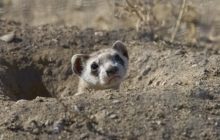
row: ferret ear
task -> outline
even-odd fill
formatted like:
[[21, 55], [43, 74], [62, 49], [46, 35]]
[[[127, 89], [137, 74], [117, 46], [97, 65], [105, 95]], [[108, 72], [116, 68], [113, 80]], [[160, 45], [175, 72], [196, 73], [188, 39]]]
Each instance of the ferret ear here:
[[125, 45], [122, 41], [119, 40], [117, 41], [113, 44], [113, 49], [114, 49], [118, 51], [124, 56], [128, 59], [129, 59], [128, 53], [127, 49]]
[[73, 55], [71, 59], [72, 70], [73, 72], [74, 73], [78, 75], [81, 75], [85, 65], [86, 60], [90, 57], [89, 56], [84, 54], [75, 54], [77, 55]]

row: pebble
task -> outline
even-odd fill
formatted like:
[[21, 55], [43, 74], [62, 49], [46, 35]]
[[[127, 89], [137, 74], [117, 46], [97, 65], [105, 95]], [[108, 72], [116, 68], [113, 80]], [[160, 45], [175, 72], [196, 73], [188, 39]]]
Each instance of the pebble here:
[[157, 123], [155, 124], [159, 125], [163, 125], [163, 122], [159, 120], [155, 122]]
[[141, 73], [142, 76], [144, 76], [148, 74], [150, 72], [151, 68], [150, 66], [146, 66], [146, 67]]
[[99, 112], [94, 115], [95, 119], [99, 122], [104, 120], [107, 114], [106, 110], [102, 110], [104, 111]]
[[15, 31], [11, 32], [0, 37], [0, 40], [4, 41], [8, 43], [12, 41], [15, 37], [15, 32], [13, 32]]
[[113, 100], [112, 103], [117, 104], [121, 102], [118, 100]]
[[97, 36], [103, 36], [105, 34], [102, 32], [95, 32], [94, 35]]
[[49, 120], [48, 120], [44, 123], [46, 126], [50, 126], [49, 125], [53, 124], [53, 121]]
[[57, 133], [56, 134], [61, 132], [64, 128], [64, 121], [65, 120], [61, 119], [57, 121], [56, 121], [53, 126], [53, 133]]
[[43, 71], [44, 76], [45, 75], [52, 76], [53, 73], [52, 73], [51, 69], [47, 68]]
[[214, 124], [216, 127], [220, 127], [220, 121], [216, 121], [218, 122], [214, 122], [216, 123]]
[[79, 138], [81, 140], [89, 137], [89, 134], [88, 133], [84, 133], [80, 135]]
[[22, 104], [27, 102], [27, 100], [21, 99], [15, 102], [17, 103], [14, 104]]
[[112, 114], [108, 117], [111, 119], [117, 119], [119, 117], [115, 114]]
[[33, 134], [39, 134], [40, 133], [40, 129], [38, 128], [34, 128], [32, 131]]
[[73, 106], [74, 110], [75, 111], [79, 113], [83, 111], [85, 108], [86, 107], [82, 104], [78, 104], [80, 105], [75, 105]]
[[175, 55], [182, 55], [186, 53], [185, 50], [181, 49], [178, 49], [175, 53]]

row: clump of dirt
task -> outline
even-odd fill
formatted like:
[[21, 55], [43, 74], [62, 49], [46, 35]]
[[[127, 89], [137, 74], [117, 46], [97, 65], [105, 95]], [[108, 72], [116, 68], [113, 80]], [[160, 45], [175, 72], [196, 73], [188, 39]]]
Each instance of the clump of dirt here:
[[[154, 40], [149, 35], [142, 32], [137, 32], [133, 29], [106, 31], [91, 29], [80, 30], [76, 27], [56, 27], [52, 25], [47, 25], [36, 27], [28, 27], [24, 28], [21, 24], [14, 22], [0, 20], [0, 29], [1, 35], [9, 31], [16, 30], [16, 39], [9, 43], [0, 41], [0, 112], [0, 116], [2, 120], [0, 124], [0, 138], [3, 139], [220, 139], [220, 122], [219, 118], [220, 112], [220, 108], [219, 104], [220, 98], [219, 94], [220, 80], [220, 53], [218, 45], [210, 47], [205, 45], [188, 46], [180, 43], [174, 44], [161, 40]], [[129, 72], [119, 92], [110, 90], [98, 91], [93, 91], [78, 96], [74, 96], [77, 89], [78, 78], [72, 74], [70, 60], [72, 55], [78, 53], [90, 53], [97, 50], [108, 47], [116, 40], [123, 40], [127, 45], [130, 59]]]

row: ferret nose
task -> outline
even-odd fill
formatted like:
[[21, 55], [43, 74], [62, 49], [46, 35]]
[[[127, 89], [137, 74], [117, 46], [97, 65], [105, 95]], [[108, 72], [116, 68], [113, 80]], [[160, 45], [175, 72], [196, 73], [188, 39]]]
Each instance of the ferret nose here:
[[109, 68], [106, 72], [108, 76], [115, 74], [118, 70], [118, 67], [114, 66], [113, 66]]

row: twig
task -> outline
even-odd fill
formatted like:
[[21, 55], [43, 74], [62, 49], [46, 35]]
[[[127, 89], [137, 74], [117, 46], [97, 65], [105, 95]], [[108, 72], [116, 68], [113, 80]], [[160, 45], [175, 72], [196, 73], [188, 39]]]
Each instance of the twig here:
[[177, 32], [181, 23], [182, 18], [184, 11], [186, 3], [186, 0], [183, 0], [182, 3], [182, 5], [179, 13], [178, 18], [176, 22], [176, 24], [173, 32], [172, 33], [171, 37], [170, 42], [173, 42], [175, 38]]

